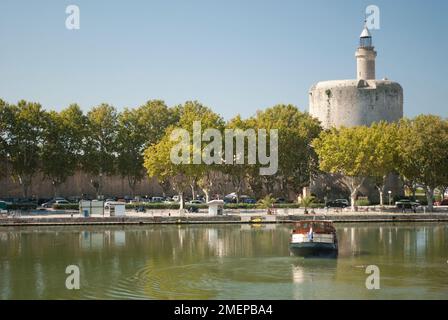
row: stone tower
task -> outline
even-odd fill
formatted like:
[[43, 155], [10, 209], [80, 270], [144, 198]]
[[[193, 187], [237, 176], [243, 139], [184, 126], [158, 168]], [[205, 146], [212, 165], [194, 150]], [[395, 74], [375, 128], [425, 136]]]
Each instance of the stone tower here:
[[398, 120], [403, 117], [403, 91], [401, 86], [397, 83], [386, 79], [380, 80], [375, 80], [375, 61], [377, 54], [373, 46], [371, 33], [365, 25], [360, 37], [360, 42], [355, 55], [357, 63], [357, 71], [356, 79], [350, 80], [341, 80], [325, 81], [319, 82], [311, 87], [309, 94], [309, 108], [310, 114], [319, 119], [324, 128], [337, 127], [343, 126], [348, 127], [360, 125], [368, 125], [382, 120], [393, 122]]
[[372, 38], [370, 33], [367, 27], [365, 26], [360, 36], [360, 45], [357, 50], [355, 55], [357, 60], [357, 80], [375, 80], [375, 61], [377, 54], [372, 44]]
[[[375, 61], [377, 54], [373, 45], [371, 34], [366, 24], [360, 36], [359, 46], [355, 55], [357, 64], [356, 79], [350, 80], [344, 80], [322, 81], [312, 86], [309, 92], [309, 110], [310, 114], [320, 120], [323, 127], [327, 129], [333, 127], [349, 127], [361, 125], [370, 125], [374, 122], [384, 121], [391, 122], [397, 121], [403, 117], [403, 91], [400, 84], [386, 79], [376, 81]], [[334, 198], [342, 194], [327, 194], [333, 179], [323, 176], [312, 182], [312, 192], [320, 196], [324, 194]], [[396, 176], [391, 176], [386, 187], [395, 195], [403, 193]], [[376, 202], [377, 193], [372, 186], [367, 183], [361, 192]]]

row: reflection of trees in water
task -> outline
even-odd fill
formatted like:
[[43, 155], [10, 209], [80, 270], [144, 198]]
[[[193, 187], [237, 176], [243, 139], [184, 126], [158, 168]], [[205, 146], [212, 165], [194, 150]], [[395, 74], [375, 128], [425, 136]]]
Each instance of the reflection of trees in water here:
[[[312, 263], [306, 260], [292, 267], [288, 247], [291, 226], [285, 225], [186, 225], [59, 227], [5, 228], [0, 231], [0, 298], [72, 298], [89, 296], [94, 297], [106, 297], [114, 286], [126, 285], [150, 296], [164, 298], [182, 297], [199, 299], [216, 296], [218, 289], [213, 286], [228, 279], [242, 283], [261, 282], [270, 283], [299, 281], [301, 269], [304, 277], [327, 277], [330, 281], [343, 282], [358, 281], [360, 287], [364, 286], [366, 266], [372, 264], [379, 265], [385, 285], [399, 285], [415, 276], [431, 280], [442, 262], [446, 267], [448, 238], [447, 226], [443, 224], [385, 224], [337, 224], [340, 251], [337, 267], [318, 269], [327, 262], [319, 261]], [[64, 285], [66, 277], [65, 268], [73, 263], [81, 268], [81, 292], [67, 291]], [[329, 270], [335, 270], [333, 276]]]
[[379, 254], [385, 259], [392, 260], [412, 261], [421, 257], [433, 258], [439, 254], [443, 254], [447, 247], [448, 242], [447, 225], [439, 224], [406, 224], [402, 223], [396, 224], [385, 223], [383, 224], [370, 224], [347, 226], [338, 229], [339, 251], [344, 256], [374, 255]]
[[[250, 257], [287, 255], [288, 228], [283, 228], [281, 232], [274, 228], [241, 230], [241, 225], [196, 226], [188, 225], [171, 226], [158, 226], [128, 227], [65, 227], [10, 228], [0, 233], [0, 272], [3, 278], [10, 279], [7, 287], [4, 281], [0, 288], [0, 293], [4, 298], [21, 297], [72, 297], [73, 293], [65, 289], [65, 268], [72, 264], [79, 265], [81, 272], [81, 287], [96, 291], [101, 297], [104, 287], [94, 288], [94, 283], [110, 284], [123, 277], [130, 277], [146, 266], [159, 270], [173, 266], [199, 265], [211, 260], [218, 268], [209, 272], [220, 272], [218, 260], [228, 257]], [[177, 272], [189, 272], [193, 277], [195, 270], [177, 270]], [[198, 267], [198, 273], [203, 272]], [[33, 284], [42, 283], [38, 286]], [[164, 276], [169, 277], [168, 273]]]
[[[441, 279], [434, 276], [447, 260], [448, 236], [448, 226], [444, 224], [422, 223], [400, 223], [392, 224], [388, 223], [378, 224], [358, 224], [351, 226], [346, 226], [338, 230], [340, 261], [337, 274], [337, 282], [351, 282], [356, 286], [363, 289], [367, 275], [365, 271], [368, 265], [377, 265], [380, 269], [382, 288], [414, 286], [418, 281], [433, 282], [437, 286], [436, 282]], [[366, 292], [364, 296], [368, 297], [372, 292]]]

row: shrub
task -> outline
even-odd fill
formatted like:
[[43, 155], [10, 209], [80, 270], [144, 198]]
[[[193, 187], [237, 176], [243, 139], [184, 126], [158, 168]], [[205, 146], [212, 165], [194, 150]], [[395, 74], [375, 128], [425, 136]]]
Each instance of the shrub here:
[[368, 206], [370, 205], [370, 201], [367, 199], [359, 199], [355, 201], [355, 205], [358, 206]]
[[225, 204], [224, 207], [226, 209], [252, 209], [257, 208], [257, 205], [255, 204], [241, 203], [235, 204], [237, 203], [227, 203], [229, 204]]
[[37, 208], [37, 205], [33, 203], [13, 203], [7, 205], [7, 210], [33, 210]]
[[171, 209], [176, 210], [174, 209], [179, 209], [180, 206], [179, 203], [131, 203], [133, 204], [128, 203], [127, 205], [126, 203], [126, 209], [131, 210], [139, 207], [143, 207], [150, 210], [153, 209]]
[[68, 204], [53, 204], [52, 207], [53, 209], [60, 210], [79, 210], [79, 204], [77, 203], [72, 203]]

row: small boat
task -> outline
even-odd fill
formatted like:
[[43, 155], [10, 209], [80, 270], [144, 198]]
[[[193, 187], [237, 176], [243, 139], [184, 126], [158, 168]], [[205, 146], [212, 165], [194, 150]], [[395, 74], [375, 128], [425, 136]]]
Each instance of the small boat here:
[[290, 250], [294, 255], [306, 257], [318, 256], [332, 257], [336, 257], [338, 252], [338, 243], [336, 231], [331, 221], [304, 221], [296, 223], [291, 235]]

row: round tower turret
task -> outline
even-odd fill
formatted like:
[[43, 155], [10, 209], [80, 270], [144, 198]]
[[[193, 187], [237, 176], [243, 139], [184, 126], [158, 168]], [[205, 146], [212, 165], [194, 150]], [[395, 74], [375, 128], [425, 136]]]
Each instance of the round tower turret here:
[[370, 32], [366, 25], [365, 25], [363, 30], [360, 36], [360, 43], [355, 55], [357, 60], [357, 80], [375, 80], [375, 61], [377, 54], [373, 46], [371, 33]]

